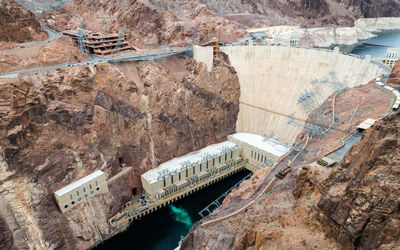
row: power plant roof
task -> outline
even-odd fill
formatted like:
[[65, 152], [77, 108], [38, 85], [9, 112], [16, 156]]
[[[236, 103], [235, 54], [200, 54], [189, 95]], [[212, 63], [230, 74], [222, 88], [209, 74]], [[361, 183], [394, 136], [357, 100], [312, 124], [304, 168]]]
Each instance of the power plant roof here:
[[77, 180], [62, 188], [56, 191], [55, 194], [57, 196], [61, 196], [70, 192], [84, 184], [104, 174], [104, 172], [100, 170], [96, 170], [96, 171], [82, 178]]
[[236, 133], [229, 136], [230, 137], [248, 144], [263, 151], [270, 153], [278, 157], [280, 157], [287, 153], [290, 149], [290, 147], [288, 147], [278, 141], [262, 136], [254, 134], [248, 133]]
[[192, 152], [183, 156], [174, 158], [168, 161], [161, 164], [156, 168], [148, 171], [141, 176], [149, 183], [154, 183], [160, 178], [169, 174], [180, 171], [186, 167], [200, 163], [216, 155], [220, 155], [229, 150], [240, 147], [240, 146], [235, 143], [228, 141], [220, 143], [211, 145], [194, 152]]

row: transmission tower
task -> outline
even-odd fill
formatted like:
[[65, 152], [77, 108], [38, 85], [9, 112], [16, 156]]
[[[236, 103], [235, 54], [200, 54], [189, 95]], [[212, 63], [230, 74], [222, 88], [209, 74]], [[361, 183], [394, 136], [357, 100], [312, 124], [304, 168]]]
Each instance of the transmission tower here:
[[310, 123], [305, 126], [309, 133], [313, 135], [320, 134], [324, 133], [324, 127], [326, 127], [327, 120], [324, 116], [322, 108], [319, 108], [322, 103], [319, 97], [321, 95], [318, 87], [314, 87], [316, 88], [312, 91], [307, 91], [301, 94], [298, 99], [298, 104], [300, 104], [303, 113], [307, 119]]

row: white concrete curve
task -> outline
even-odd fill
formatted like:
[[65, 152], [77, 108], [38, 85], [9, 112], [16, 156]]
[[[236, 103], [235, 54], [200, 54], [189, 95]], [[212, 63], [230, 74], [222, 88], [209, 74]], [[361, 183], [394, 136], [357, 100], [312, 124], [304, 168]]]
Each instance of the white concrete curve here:
[[305, 92], [313, 92], [312, 102], [316, 108], [324, 102], [337, 88], [352, 87], [368, 83], [371, 80], [385, 73], [383, 69], [368, 60], [342, 54], [338, 52], [314, 49], [273, 46], [228, 46], [220, 49], [227, 54], [232, 65], [237, 71], [241, 87], [240, 110], [236, 128], [237, 132], [245, 132], [271, 136], [286, 144], [292, 144], [296, 136], [302, 130], [308, 115], [301, 106], [297, 99]]

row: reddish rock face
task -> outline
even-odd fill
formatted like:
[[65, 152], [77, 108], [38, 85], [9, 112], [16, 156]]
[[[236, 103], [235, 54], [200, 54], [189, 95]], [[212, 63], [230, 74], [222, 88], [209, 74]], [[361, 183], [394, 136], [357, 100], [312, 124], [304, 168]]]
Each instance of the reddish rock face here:
[[295, 198], [298, 199], [302, 196], [306, 194], [311, 192], [315, 186], [319, 183], [318, 177], [319, 175], [319, 171], [317, 168], [313, 168], [309, 166], [304, 166], [300, 171], [297, 178], [297, 182], [295, 188], [294, 188], [292, 193]]
[[63, 38], [54, 40], [46, 43], [41, 44], [31, 47], [12, 50], [2, 52], [0, 59], [0, 73], [11, 72], [26, 69], [30, 69], [38, 67], [41, 67], [58, 64], [64, 64], [70, 62], [75, 62], [79, 60], [84, 61], [90, 58], [88, 55], [79, 50], [72, 38], [64, 37]]
[[126, 0], [128, 1], [91, 0], [85, 1], [80, 0], [74, 1], [55, 11], [47, 11], [41, 18], [49, 26], [60, 31], [80, 27], [95, 31], [119, 33], [124, 26], [126, 30], [127, 39], [131, 44], [139, 48], [152, 47], [156, 47], [160, 45], [179, 46], [185, 46], [193, 42], [193, 34], [198, 24], [198, 32], [194, 40], [198, 43], [208, 42], [214, 36], [221, 36], [223, 42], [233, 41], [237, 38], [235, 33], [245, 29], [243, 26], [217, 15], [208, 9], [205, 5], [192, 1], [182, 1], [178, 3], [175, 1], [157, 1], [156, 3], [149, 1], [144, 2], [140, 1]]
[[[167, 160], [224, 140], [228, 134], [234, 133], [238, 110], [239, 84], [236, 72], [222, 59], [216, 58], [212, 72], [208, 72], [206, 66], [184, 56], [174, 56], [152, 62], [124, 63], [113, 66], [106, 64], [96, 65], [96, 75], [87, 67], [76, 67], [7, 81], [1, 80], [0, 87], [1, 118], [0, 129], [0, 181], [0, 193], [9, 194], [0, 198], [2, 204], [8, 204], [8, 208], [0, 209], [0, 233], [5, 239], [0, 241], [6, 247], [10, 242], [21, 247], [27, 247], [25, 238], [39, 248], [49, 245], [51, 247], [86, 248], [100, 239], [94, 224], [98, 227], [103, 237], [114, 230], [106, 221], [120, 209], [121, 205], [132, 199], [132, 190], [141, 191], [140, 174]], [[118, 173], [122, 163], [133, 167], [132, 171], [111, 184], [109, 193], [97, 196], [70, 212], [63, 214], [58, 209], [53, 196], [54, 191], [98, 169], [103, 170], [110, 177]], [[22, 223], [24, 231], [23, 235], [12, 233], [14, 223]], [[26, 212], [32, 215], [30, 223], [23, 223]], [[96, 212], [96, 218], [92, 217], [92, 210]], [[41, 236], [36, 238], [35, 232], [39, 232]], [[13, 220], [12, 213], [19, 217]]]
[[0, 2], [0, 41], [9, 42], [15, 42], [20, 43], [27, 42], [35, 40], [43, 40], [46, 36], [46, 32], [42, 28], [39, 23], [35, 15], [18, 4], [11, 0], [4, 0]]
[[347, 9], [352, 11], [353, 15], [357, 18], [363, 17], [367, 18], [378, 17], [394, 17], [399, 16], [400, 12], [399, 4], [397, 1], [387, 0], [374, 1], [364, 0], [336, 0], [339, 4], [343, 6]]
[[324, 212], [317, 218], [325, 227], [327, 235], [336, 238], [345, 248], [374, 249], [387, 244], [393, 246], [399, 243], [400, 230], [399, 203], [400, 190], [399, 181], [400, 168], [399, 147], [400, 115], [394, 115], [375, 124], [373, 128], [366, 131], [361, 142], [352, 148], [345, 158], [343, 162], [325, 182], [326, 187], [323, 195], [317, 206]]
[[400, 59], [395, 65], [393, 68], [390, 76], [386, 83], [388, 85], [395, 88], [400, 88]]

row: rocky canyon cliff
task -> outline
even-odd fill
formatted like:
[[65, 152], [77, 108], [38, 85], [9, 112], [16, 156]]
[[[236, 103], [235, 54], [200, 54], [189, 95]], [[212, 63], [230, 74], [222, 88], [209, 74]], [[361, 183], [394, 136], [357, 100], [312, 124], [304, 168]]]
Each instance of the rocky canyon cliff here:
[[0, 46], [0, 50], [9, 47], [7, 43], [12, 42], [21, 43], [28, 42], [36, 40], [41, 40], [45, 39], [47, 35], [41, 26], [39, 20], [33, 13], [11, 0], [5, 0], [0, 2]]
[[[94, 68], [76, 67], [14, 80], [0, 80], [1, 117], [0, 132], [1, 137], [0, 182], [1, 201], [0, 216], [0, 245], [1, 249], [50, 248], [63, 248], [72, 249], [88, 247], [113, 230], [107, 222], [108, 218], [116, 213], [132, 196], [132, 189], [141, 189], [140, 174], [169, 159], [226, 139], [227, 135], [234, 132], [238, 110], [239, 84], [235, 71], [224, 58], [215, 60], [212, 72], [208, 72], [206, 66], [184, 56], [174, 56], [152, 62], [126, 63], [115, 65], [98, 65]], [[53, 194], [58, 189], [98, 169], [103, 170], [110, 177], [118, 173], [122, 163], [133, 167], [132, 171], [112, 184], [108, 194], [98, 196], [70, 212], [62, 214], [57, 207]]]

